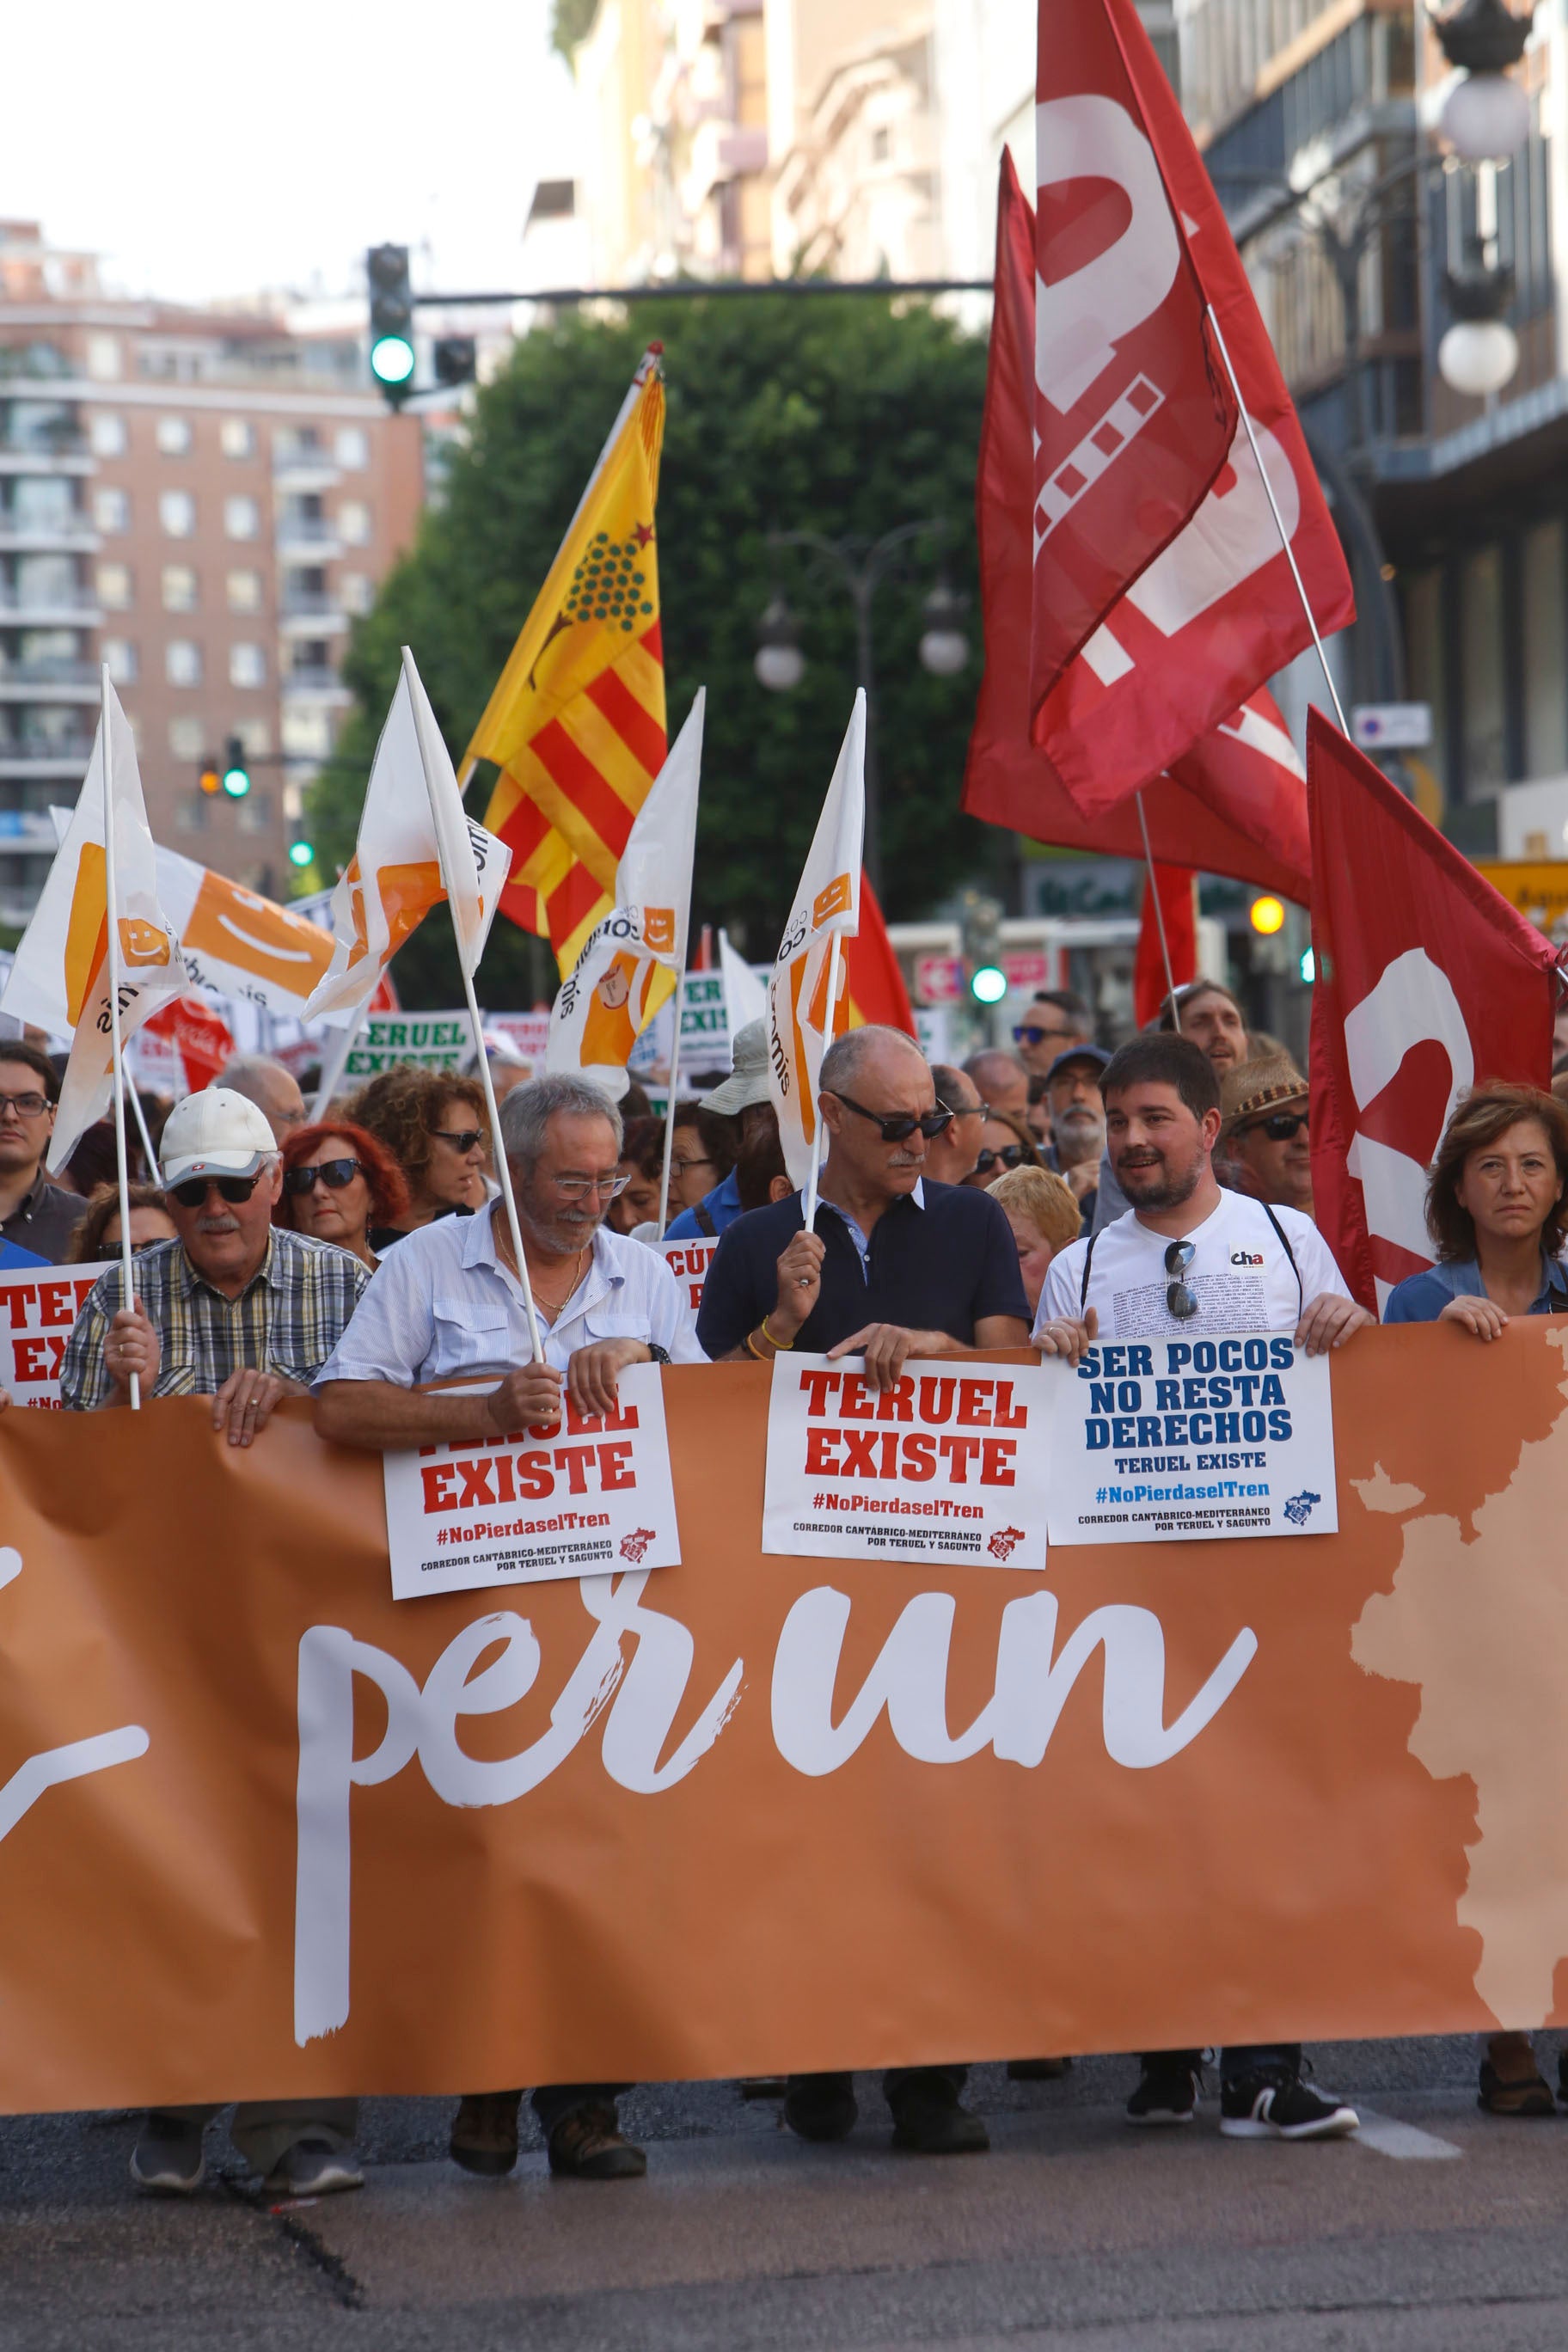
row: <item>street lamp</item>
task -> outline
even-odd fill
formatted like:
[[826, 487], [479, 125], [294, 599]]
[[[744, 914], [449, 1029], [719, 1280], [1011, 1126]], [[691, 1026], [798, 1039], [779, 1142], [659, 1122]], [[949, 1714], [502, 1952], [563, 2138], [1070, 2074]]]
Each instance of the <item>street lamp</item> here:
[[[917, 538], [947, 539], [947, 525], [930, 520], [900, 526], [871, 543], [858, 536], [834, 541], [812, 531], [776, 531], [767, 534], [770, 548], [795, 546], [808, 550], [848, 593], [856, 613], [858, 683], [866, 697], [864, 865], [874, 890], [880, 890], [879, 808], [871, 610], [878, 586], [898, 565], [903, 551]], [[800, 685], [805, 668], [795, 617], [781, 591], [775, 591], [760, 622], [753, 667], [760, 683], [770, 691], [787, 692]], [[941, 578], [924, 601], [919, 657], [929, 674], [943, 677], [957, 675], [968, 662], [969, 646], [961, 625], [964, 604]]]
[[1479, 163], [1511, 155], [1524, 145], [1531, 124], [1529, 94], [1507, 72], [1521, 58], [1531, 32], [1531, 15], [1516, 16], [1499, 0], [1460, 0], [1460, 5], [1443, 16], [1432, 15], [1433, 28], [1447, 60], [1459, 75], [1444, 101], [1437, 124], [1442, 135], [1463, 161]]
[[1519, 345], [1514, 332], [1500, 314], [1510, 299], [1513, 289], [1513, 271], [1477, 262], [1447, 273], [1445, 280], [1447, 303], [1455, 320], [1442, 337], [1436, 356], [1439, 372], [1451, 389], [1467, 397], [1482, 398], [1497, 394], [1511, 380], [1519, 362]]

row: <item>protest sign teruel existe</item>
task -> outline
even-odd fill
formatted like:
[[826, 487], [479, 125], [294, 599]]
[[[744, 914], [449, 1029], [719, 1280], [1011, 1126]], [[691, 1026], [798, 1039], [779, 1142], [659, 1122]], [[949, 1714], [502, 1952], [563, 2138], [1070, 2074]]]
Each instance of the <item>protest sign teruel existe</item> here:
[[108, 1262], [56, 1269], [46, 1267], [0, 1276], [0, 1383], [15, 1403], [58, 1409], [59, 1405], [59, 1374], [65, 1346], [79, 1309], [100, 1275], [112, 1269]]
[[559, 1427], [499, 1436], [492, 1445], [464, 1442], [383, 1455], [393, 1591], [398, 1600], [476, 1588], [679, 1565], [680, 1555], [658, 1368], [646, 1363], [626, 1368], [618, 1376], [616, 1411], [609, 1415], [582, 1415], [567, 1402]]
[[864, 1379], [862, 1360], [789, 1355], [774, 1359], [768, 1423], [763, 1549], [795, 1556], [889, 1559], [901, 1557], [941, 1564], [988, 1564], [1037, 1571], [1046, 1564], [1047, 1377], [1038, 1366], [1003, 1370], [991, 1362], [966, 1368], [949, 1360], [910, 1360], [892, 1388], [880, 1393]]
[[1088, 1349], [1075, 1372], [1052, 1367], [1050, 1538], [1057, 1543], [1115, 1543], [1137, 1539], [1333, 1533], [1339, 1525], [1328, 1358], [1306, 1355], [1289, 1335], [1277, 1333], [1104, 1344]]
[[475, 1049], [474, 1028], [466, 1008], [430, 1013], [393, 1013], [371, 1015], [346, 1062], [345, 1076], [365, 1077], [401, 1064], [413, 1064], [423, 1068], [456, 1070], [471, 1057]]

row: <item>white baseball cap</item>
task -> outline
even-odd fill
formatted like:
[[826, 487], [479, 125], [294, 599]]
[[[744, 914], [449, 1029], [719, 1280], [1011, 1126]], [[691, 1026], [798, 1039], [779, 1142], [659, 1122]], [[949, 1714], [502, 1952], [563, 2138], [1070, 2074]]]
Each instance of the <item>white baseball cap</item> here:
[[270, 1124], [258, 1106], [233, 1089], [214, 1086], [188, 1096], [175, 1105], [164, 1126], [160, 1145], [162, 1177], [166, 1190], [195, 1176], [251, 1175], [278, 1150]]

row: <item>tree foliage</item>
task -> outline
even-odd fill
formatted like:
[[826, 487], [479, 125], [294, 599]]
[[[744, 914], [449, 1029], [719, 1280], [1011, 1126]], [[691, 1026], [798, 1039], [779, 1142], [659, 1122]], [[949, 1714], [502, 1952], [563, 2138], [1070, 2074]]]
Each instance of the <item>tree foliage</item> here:
[[[974, 595], [973, 503], [985, 346], [924, 308], [869, 298], [783, 297], [640, 303], [621, 323], [572, 317], [521, 340], [507, 370], [479, 393], [470, 442], [454, 454], [442, 502], [426, 512], [415, 550], [390, 575], [352, 644], [346, 674], [358, 699], [335, 766], [314, 788], [311, 824], [328, 871], [351, 853], [370, 752], [407, 642], [456, 754], [460, 751], [548, 570], [646, 341], [662, 337], [668, 397], [657, 527], [671, 736], [704, 682], [709, 690], [693, 920], [724, 922], [759, 960], [775, 946], [851, 708], [856, 678], [855, 614], [842, 583], [803, 551], [769, 549], [770, 530], [805, 530], [869, 541], [902, 524], [931, 519], [948, 526], [951, 583]], [[1006, 838], [959, 814], [958, 797], [979, 664], [977, 614], [970, 613], [974, 657], [958, 678], [931, 678], [918, 664], [922, 604], [936, 577], [936, 549], [918, 542], [878, 593], [874, 619], [885, 903], [890, 917], [925, 914], [969, 876], [995, 875]], [[807, 675], [794, 694], [769, 694], [753, 676], [758, 620], [774, 587], [784, 588], [800, 620]], [[441, 926], [427, 924], [398, 958], [398, 975], [408, 1002], [449, 998], [456, 981]], [[497, 1005], [530, 997], [543, 966], [504, 920], [485, 959], [486, 994]]]

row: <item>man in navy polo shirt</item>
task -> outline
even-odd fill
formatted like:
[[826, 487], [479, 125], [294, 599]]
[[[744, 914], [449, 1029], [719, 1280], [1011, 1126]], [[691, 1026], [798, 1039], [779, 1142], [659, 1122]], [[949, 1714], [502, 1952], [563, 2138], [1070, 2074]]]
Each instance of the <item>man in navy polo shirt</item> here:
[[[906, 1359], [1024, 1345], [1029, 1327], [1015, 1240], [1004, 1212], [985, 1191], [922, 1181], [926, 1144], [952, 1118], [937, 1108], [932, 1074], [911, 1038], [891, 1028], [865, 1025], [835, 1043], [823, 1058], [817, 1088], [826, 1139], [816, 1233], [805, 1232], [800, 1194], [742, 1215], [724, 1234], [710, 1271], [699, 1314], [698, 1339], [710, 1358], [768, 1360], [788, 1349], [865, 1357], [867, 1375], [879, 1389], [892, 1386]], [[963, 2066], [890, 2069], [884, 2080], [898, 2146], [925, 2154], [980, 2151], [989, 2145], [984, 2120], [961, 2105]], [[792, 2075], [784, 2109], [790, 2126], [808, 2140], [840, 2140], [858, 2118], [852, 2074]]]

